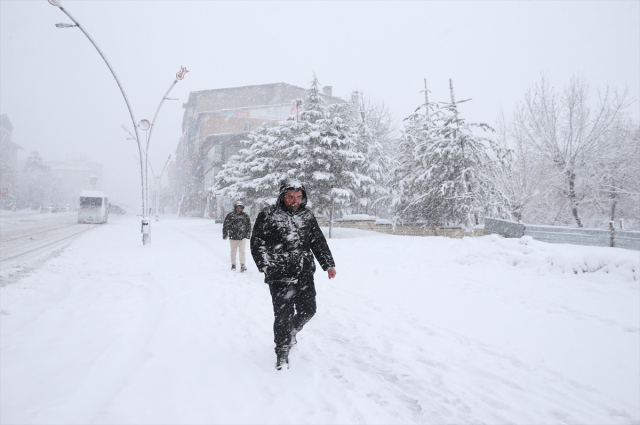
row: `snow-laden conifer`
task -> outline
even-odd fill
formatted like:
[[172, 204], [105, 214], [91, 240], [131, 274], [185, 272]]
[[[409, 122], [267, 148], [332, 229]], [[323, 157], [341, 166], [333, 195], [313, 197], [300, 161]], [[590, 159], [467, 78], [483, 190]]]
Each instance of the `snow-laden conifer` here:
[[394, 211], [394, 222], [409, 220], [413, 221], [422, 219], [426, 216], [425, 205], [418, 205], [414, 203], [414, 195], [420, 192], [420, 185], [416, 184], [415, 173], [421, 168], [416, 157], [416, 148], [426, 137], [429, 127], [429, 121], [423, 114], [415, 113], [405, 119], [405, 128], [400, 138], [393, 160], [390, 174], [391, 188], [391, 205]]
[[222, 194], [257, 204], [270, 203], [274, 202], [280, 181], [287, 177], [295, 177], [297, 171], [301, 169], [305, 155], [305, 146], [298, 142], [298, 136], [300, 124], [293, 119], [280, 122], [277, 126], [271, 127], [262, 126], [249, 133], [246, 139], [241, 142], [245, 146], [238, 154], [231, 157], [218, 174], [216, 185]]
[[352, 129], [346, 119], [346, 110], [342, 104], [326, 105], [320, 93], [318, 80], [314, 75], [297, 122], [293, 117], [272, 127], [262, 127], [251, 133], [243, 143], [246, 147], [228, 161], [218, 175], [217, 186], [222, 194], [239, 197], [255, 203], [264, 202], [275, 198], [281, 180], [286, 177], [296, 177], [305, 183], [310, 203], [316, 211], [332, 219], [336, 210], [342, 210], [354, 196], [355, 191], [375, 183], [362, 172], [365, 165], [365, 156], [357, 151]]
[[346, 117], [352, 131], [352, 136], [355, 142], [355, 149], [365, 157], [365, 163], [362, 172], [373, 181], [373, 184], [364, 185], [355, 191], [355, 198], [351, 204], [352, 213], [358, 213], [362, 212], [369, 213], [369, 209], [379, 200], [387, 194], [388, 179], [390, 166], [390, 150], [392, 141], [390, 135], [393, 130], [390, 121], [390, 117], [384, 104], [364, 99], [359, 92], [353, 92], [352, 101], [346, 105], [347, 112]]
[[409, 117], [402, 141], [402, 149], [394, 170], [394, 205], [396, 209], [396, 219], [420, 220], [432, 225], [463, 224], [468, 228], [478, 223], [480, 218], [486, 215], [501, 217], [508, 213], [506, 208], [508, 201], [495, 183], [499, 169], [498, 165], [503, 163], [508, 152], [489, 138], [479, 136], [474, 133], [494, 130], [486, 124], [467, 123], [459, 114], [458, 105], [452, 95], [452, 103], [441, 103], [428, 115], [415, 114]]
[[300, 116], [301, 120], [311, 123], [314, 123], [319, 120], [325, 118], [326, 114], [326, 107], [324, 98], [320, 94], [320, 83], [314, 72], [310, 87], [307, 91], [303, 105], [303, 110]]

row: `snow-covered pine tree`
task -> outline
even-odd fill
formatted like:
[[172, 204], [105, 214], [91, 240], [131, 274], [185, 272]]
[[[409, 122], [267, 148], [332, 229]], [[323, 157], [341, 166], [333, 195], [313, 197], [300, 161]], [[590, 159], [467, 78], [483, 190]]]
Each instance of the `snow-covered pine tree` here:
[[326, 106], [319, 89], [319, 80], [314, 76], [297, 121], [292, 118], [272, 127], [261, 127], [250, 134], [243, 143], [246, 147], [228, 161], [218, 175], [216, 187], [220, 193], [254, 202], [264, 202], [275, 198], [281, 180], [286, 177], [295, 177], [304, 182], [312, 206], [315, 210], [332, 218], [336, 210], [340, 210], [353, 196], [355, 190], [374, 184], [373, 180], [361, 172], [365, 164], [365, 156], [356, 151], [351, 128], [345, 120], [345, 108], [340, 104]]
[[363, 212], [369, 214], [374, 203], [388, 193], [387, 189], [390, 165], [391, 135], [393, 131], [389, 114], [384, 104], [365, 99], [358, 91], [352, 93], [352, 101], [345, 106], [348, 112], [346, 116], [348, 123], [352, 129], [356, 150], [365, 156], [365, 165], [361, 172], [373, 180], [374, 184], [361, 187], [354, 192], [355, 198], [351, 205], [352, 212], [357, 213]]
[[307, 91], [303, 104], [303, 109], [300, 115], [300, 120], [310, 123], [314, 123], [319, 120], [325, 118], [327, 110], [326, 103], [320, 94], [320, 83], [314, 72], [310, 83], [310, 87]]
[[354, 197], [357, 190], [370, 188], [376, 183], [363, 172], [366, 162], [366, 158], [362, 153], [357, 151], [356, 140], [353, 135], [353, 131], [348, 122], [349, 111], [344, 104], [334, 104], [327, 107], [324, 103], [324, 99], [319, 95], [319, 82], [314, 74], [305, 102], [300, 122], [304, 127], [302, 131], [304, 141], [308, 147], [308, 157], [304, 168], [303, 177], [315, 209], [322, 214], [328, 215], [331, 223], [329, 234], [331, 238], [333, 220], [336, 210], [344, 211]]
[[271, 127], [262, 126], [249, 133], [247, 138], [241, 142], [245, 147], [227, 161], [217, 176], [216, 187], [220, 194], [260, 205], [274, 202], [280, 182], [286, 177], [300, 177], [306, 152], [306, 147], [299, 136], [301, 124], [292, 119], [278, 122], [278, 125]]
[[[495, 184], [500, 165], [509, 153], [490, 139], [475, 135], [473, 130], [494, 131], [486, 124], [469, 123], [459, 116], [458, 105], [466, 101], [456, 102], [453, 96], [453, 89], [451, 85], [452, 103], [443, 103], [428, 117], [411, 116], [403, 138], [404, 156], [395, 167], [397, 181], [394, 190], [394, 200], [399, 218], [420, 219], [431, 225], [462, 224], [468, 229], [482, 217], [486, 215], [501, 217], [508, 215], [508, 200]], [[409, 170], [401, 167], [414, 166]]]
[[[437, 209], [428, 203], [429, 199], [424, 199], [420, 202], [415, 202], [415, 194], [420, 192], [421, 188], [416, 179], [422, 164], [418, 160], [416, 155], [418, 146], [424, 143], [433, 124], [433, 118], [437, 112], [437, 104], [425, 104], [417, 107], [413, 114], [404, 119], [405, 126], [394, 154], [390, 174], [390, 204], [393, 210], [393, 222], [397, 224], [406, 221], [426, 220], [429, 224], [438, 223]], [[430, 213], [434, 216], [432, 220], [427, 217]], [[425, 106], [425, 113], [418, 112]]]

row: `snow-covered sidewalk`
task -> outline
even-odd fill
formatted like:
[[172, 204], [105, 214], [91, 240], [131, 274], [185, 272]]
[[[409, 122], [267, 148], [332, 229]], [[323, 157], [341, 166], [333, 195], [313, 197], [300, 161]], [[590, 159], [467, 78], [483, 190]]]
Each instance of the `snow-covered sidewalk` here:
[[339, 228], [329, 243], [337, 263], [338, 278], [329, 281], [324, 272], [317, 272], [318, 313], [298, 337], [299, 344], [291, 356], [291, 370], [278, 372], [274, 368], [271, 301], [267, 287], [250, 259], [247, 274], [229, 271], [228, 242], [221, 239], [221, 225], [198, 219], [165, 219], [152, 225], [152, 245], [140, 245], [139, 219], [125, 216], [84, 235], [61, 254], [18, 283], [0, 287], [0, 420], [1, 424], [176, 423], [548, 423], [615, 424], [640, 423], [640, 254], [622, 249], [543, 244], [527, 238], [516, 240], [490, 236], [463, 240], [396, 236]]

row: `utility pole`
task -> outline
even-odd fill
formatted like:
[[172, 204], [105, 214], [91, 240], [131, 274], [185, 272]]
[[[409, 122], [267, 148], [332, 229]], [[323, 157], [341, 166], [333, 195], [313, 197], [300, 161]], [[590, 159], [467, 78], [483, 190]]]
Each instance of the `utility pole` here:
[[425, 114], [427, 122], [428, 123], [430, 122], [429, 113], [429, 102], [428, 95], [427, 80], [428, 79], [424, 78], [424, 82], [425, 88], [424, 93], [425, 91]]
[[[454, 106], [455, 108], [455, 101], [453, 87], [452, 80], [450, 77], [449, 81], [450, 89], [451, 102]], [[456, 116], [457, 114], [457, 107], [456, 109]]]

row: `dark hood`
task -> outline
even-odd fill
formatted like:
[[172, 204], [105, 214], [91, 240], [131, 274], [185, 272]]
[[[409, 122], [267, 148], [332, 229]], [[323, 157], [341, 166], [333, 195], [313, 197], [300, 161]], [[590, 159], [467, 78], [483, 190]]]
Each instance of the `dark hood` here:
[[280, 186], [278, 198], [278, 203], [281, 207], [286, 209], [282, 197], [288, 189], [301, 189], [302, 193], [302, 200], [299, 209], [305, 209], [307, 202], [307, 196], [305, 188], [301, 181], [297, 179], [291, 178], [287, 178], [282, 181]]

